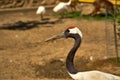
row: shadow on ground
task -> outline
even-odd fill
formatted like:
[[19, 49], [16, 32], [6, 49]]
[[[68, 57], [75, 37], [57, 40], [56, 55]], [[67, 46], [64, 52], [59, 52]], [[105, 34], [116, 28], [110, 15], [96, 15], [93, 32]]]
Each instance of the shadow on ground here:
[[32, 66], [35, 72], [35, 76], [38, 78], [41, 78], [41, 76], [44, 77], [52, 79], [54, 78], [55, 79], [65, 79], [69, 78], [70, 80], [70, 78], [66, 70], [65, 63], [59, 60], [51, 60], [51, 61], [45, 64], [46, 65], [32, 64]]
[[[49, 21], [50, 20], [37, 21], [25, 21], [27, 22], [22, 21], [18, 21], [14, 23], [4, 24], [1, 26], [0, 25], [0, 29], [4, 29], [13, 30], [26, 30], [38, 27], [41, 25], [43, 26], [47, 24], [55, 24], [59, 22], [60, 21], [62, 20], [57, 19], [59, 20], [55, 20]], [[50, 27], [50, 26], [49, 25], [49, 27]]]

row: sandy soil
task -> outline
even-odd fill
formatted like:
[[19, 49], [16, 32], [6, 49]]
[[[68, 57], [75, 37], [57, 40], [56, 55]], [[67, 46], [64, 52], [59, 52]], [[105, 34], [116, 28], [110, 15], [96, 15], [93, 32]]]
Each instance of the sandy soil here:
[[[63, 19], [62, 21], [55, 23], [50, 24], [52, 23], [41, 24], [33, 26], [30, 28], [27, 27], [29, 26], [25, 26], [21, 28], [7, 29], [0, 29], [0, 76], [0, 80], [72, 80], [67, 73], [67, 71], [65, 65], [65, 61], [67, 54], [73, 45], [74, 41], [71, 39], [60, 39], [55, 41], [49, 42], [44, 42], [46, 39], [64, 31], [68, 26], [74, 25], [79, 27], [83, 33], [83, 41], [80, 48], [79, 48], [75, 57], [75, 65], [78, 70], [81, 71], [93, 70], [94, 69], [115, 74], [120, 76], [120, 64], [116, 63], [114, 59], [110, 58], [112, 57], [114, 58], [115, 53], [109, 53], [111, 54], [106, 53], [106, 48], [105, 27], [105, 21], [100, 21], [71, 19]], [[34, 13], [24, 13], [26, 14], [21, 13], [17, 13], [13, 14], [2, 14], [0, 17], [1, 20], [0, 25], [1, 27], [5, 25], [17, 23], [15, 22], [19, 21], [25, 22], [30, 21], [39, 21], [39, 17], [38, 16], [33, 14]], [[112, 26], [112, 22], [106, 22], [111, 26]], [[93, 60], [91, 61], [89, 56], [93, 56]], [[109, 59], [105, 59], [106, 55]]]

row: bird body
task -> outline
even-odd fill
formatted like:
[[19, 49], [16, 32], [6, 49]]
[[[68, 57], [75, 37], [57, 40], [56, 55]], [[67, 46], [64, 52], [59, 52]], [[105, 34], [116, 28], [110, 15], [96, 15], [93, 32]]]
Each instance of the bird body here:
[[95, 70], [91, 71], [79, 72], [75, 74], [72, 74], [68, 72], [71, 77], [75, 80], [120, 80], [120, 77], [107, 73]]
[[36, 12], [36, 14], [41, 16], [41, 19], [43, 19], [43, 14], [45, 14], [46, 10], [45, 12], [45, 7], [43, 6], [39, 6]]
[[53, 11], [56, 12], [60, 11], [65, 10], [68, 8], [66, 7], [70, 5], [72, 0], [69, 0], [69, 2], [61, 2], [53, 8]]
[[63, 37], [68, 38], [73, 38], [75, 41], [74, 45], [69, 52], [66, 59], [66, 67], [68, 71], [68, 74], [75, 80], [120, 80], [120, 77], [109, 73], [107, 73], [100, 71], [95, 70], [89, 71], [80, 72], [76, 70], [73, 62], [75, 54], [80, 45], [82, 41], [82, 32], [76, 27], [72, 26], [68, 28], [63, 32], [63, 33], [51, 38], [51, 39], [48, 40], [58, 39]]
[[67, 7], [64, 2], [62, 2], [58, 4], [53, 10], [55, 12], [57, 12], [61, 10], [61, 11], [67, 9]]
[[45, 12], [45, 7], [43, 6], [39, 6], [36, 12], [36, 14], [44, 14]]

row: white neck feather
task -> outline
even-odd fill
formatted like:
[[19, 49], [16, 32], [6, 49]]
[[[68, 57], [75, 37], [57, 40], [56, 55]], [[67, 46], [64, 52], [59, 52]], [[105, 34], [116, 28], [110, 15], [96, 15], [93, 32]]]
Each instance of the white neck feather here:
[[75, 34], [79, 34], [82, 39], [82, 32], [76, 27], [72, 29], [68, 29], [70, 30], [70, 33]]

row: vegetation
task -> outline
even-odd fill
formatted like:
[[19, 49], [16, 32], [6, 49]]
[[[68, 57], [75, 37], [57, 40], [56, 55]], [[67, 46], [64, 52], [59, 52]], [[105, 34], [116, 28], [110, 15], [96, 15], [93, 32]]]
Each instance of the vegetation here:
[[110, 61], [120, 63], [120, 56], [117, 60], [117, 58], [113, 58], [109, 59]]
[[61, 16], [63, 16], [65, 18], [70, 18], [81, 19], [94, 20], [113, 20], [113, 17], [110, 15], [101, 14], [99, 15], [94, 16], [88, 15], [81, 15], [81, 12], [80, 11], [77, 11], [68, 13], [64, 14], [61, 14]]
[[[113, 16], [109, 14], [108, 15], [104, 14], [100, 14], [95, 16], [87, 15], [81, 15], [81, 12], [79, 11], [74, 11], [76, 12], [72, 12], [64, 14], [59, 14], [63, 17], [66, 18], [70, 18], [81, 19], [94, 20], [113, 20]], [[116, 20], [119, 24], [120, 22], [120, 14], [119, 16], [120, 12], [116, 14]]]
[[116, 18], [116, 20], [119, 24], [120, 22], [120, 15], [117, 15]]
[[120, 63], [120, 58], [118, 58], [118, 63]]

